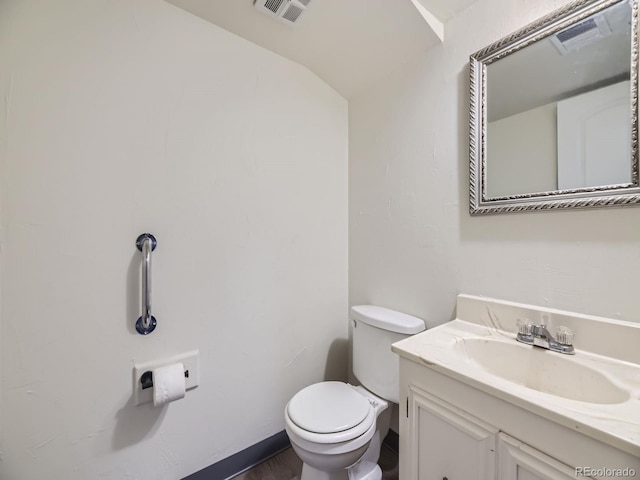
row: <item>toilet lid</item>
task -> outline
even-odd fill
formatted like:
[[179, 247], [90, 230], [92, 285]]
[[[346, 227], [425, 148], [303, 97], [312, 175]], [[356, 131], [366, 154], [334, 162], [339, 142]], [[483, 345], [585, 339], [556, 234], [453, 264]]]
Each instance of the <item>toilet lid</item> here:
[[366, 418], [371, 406], [365, 397], [356, 392], [351, 386], [341, 382], [321, 382], [307, 387], [298, 392], [289, 402], [287, 411], [293, 423], [306, 431], [325, 434], [341, 432], [353, 428], [359, 424]]

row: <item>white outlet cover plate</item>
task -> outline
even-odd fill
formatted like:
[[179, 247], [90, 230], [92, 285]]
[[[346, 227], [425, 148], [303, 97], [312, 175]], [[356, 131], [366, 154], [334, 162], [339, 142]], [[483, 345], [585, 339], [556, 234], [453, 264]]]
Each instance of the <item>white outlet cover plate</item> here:
[[199, 350], [194, 350], [167, 358], [148, 362], [135, 365], [133, 369], [133, 382], [134, 406], [153, 401], [153, 388], [142, 389], [141, 378], [144, 373], [160, 367], [176, 363], [182, 363], [186, 373], [188, 370], [188, 377], [185, 377], [185, 387], [187, 391], [199, 386]]

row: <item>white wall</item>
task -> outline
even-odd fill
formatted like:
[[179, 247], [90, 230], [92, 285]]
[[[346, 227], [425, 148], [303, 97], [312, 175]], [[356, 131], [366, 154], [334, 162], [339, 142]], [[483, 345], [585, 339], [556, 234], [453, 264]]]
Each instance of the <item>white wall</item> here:
[[[345, 378], [347, 357], [347, 104], [343, 98], [307, 70], [158, 0], [57, 0], [9, 0], [0, 5], [0, 129], [2, 233], [2, 417], [0, 478], [9, 480], [72, 479], [179, 479], [282, 430], [284, 403], [302, 386], [326, 378]], [[197, 348], [200, 352], [202, 384], [183, 399], [160, 409], [132, 406], [132, 365]], [[153, 307], [160, 326], [148, 338], [132, 330], [139, 313], [139, 269], [141, 257], [133, 242], [145, 230], [157, 235], [159, 245], [153, 256]]]
[[486, 158], [487, 178], [487, 193], [489, 197], [495, 197], [558, 190], [557, 124], [556, 117], [557, 103], [555, 102], [487, 123], [487, 154]]
[[468, 57], [472, 53], [566, 3], [558, 0], [480, 0], [446, 25], [445, 42], [384, 83], [350, 101], [350, 303], [376, 303], [423, 317], [432, 326], [455, 316], [455, 295], [464, 292], [636, 321], [640, 321], [637, 274], [640, 269], [640, 208], [565, 211], [470, 217], [468, 210], [468, 114], [469, 102]]

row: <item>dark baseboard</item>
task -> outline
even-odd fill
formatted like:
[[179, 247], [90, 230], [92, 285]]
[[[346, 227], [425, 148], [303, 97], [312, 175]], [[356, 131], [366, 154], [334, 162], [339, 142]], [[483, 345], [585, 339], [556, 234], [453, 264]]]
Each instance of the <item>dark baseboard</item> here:
[[[290, 441], [284, 430], [268, 438], [214, 464], [184, 478], [183, 480], [227, 480], [269, 459], [290, 447]], [[390, 429], [383, 442], [387, 447], [396, 452], [399, 450], [399, 437], [397, 433]]]
[[284, 430], [268, 438], [214, 464], [184, 478], [183, 480], [227, 480], [265, 461], [290, 447], [290, 441]]

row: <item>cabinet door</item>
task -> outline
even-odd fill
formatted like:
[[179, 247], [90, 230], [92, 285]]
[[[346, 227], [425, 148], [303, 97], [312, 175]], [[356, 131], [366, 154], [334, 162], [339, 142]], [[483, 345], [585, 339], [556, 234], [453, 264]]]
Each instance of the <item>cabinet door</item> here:
[[592, 478], [583, 475], [577, 476], [576, 470], [521, 442], [501, 432], [498, 437], [498, 480], [562, 480]]
[[463, 411], [411, 385], [409, 391], [408, 428], [411, 441], [407, 471], [401, 473], [403, 479], [420, 480], [495, 480], [495, 450], [497, 430]]

